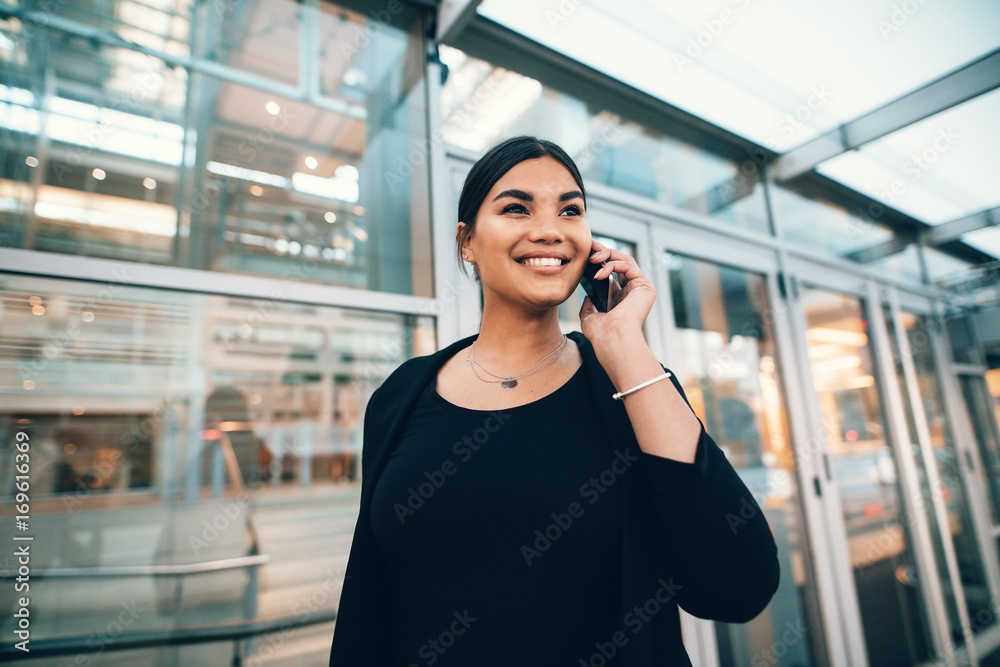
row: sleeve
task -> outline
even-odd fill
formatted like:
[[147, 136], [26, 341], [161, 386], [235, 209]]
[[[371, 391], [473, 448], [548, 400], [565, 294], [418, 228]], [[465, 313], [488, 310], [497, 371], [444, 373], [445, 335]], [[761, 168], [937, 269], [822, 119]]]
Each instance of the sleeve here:
[[[701, 430], [694, 463], [688, 463], [642, 452], [639, 465], [645, 476], [655, 510], [658, 548], [679, 588], [677, 595], [678, 604], [693, 616], [726, 622], [746, 622], [758, 615], [767, 605], [777, 588], [779, 577], [777, 550], [771, 530], [759, 505], [699, 419]], [[683, 390], [676, 378], [670, 378], [690, 408]]]

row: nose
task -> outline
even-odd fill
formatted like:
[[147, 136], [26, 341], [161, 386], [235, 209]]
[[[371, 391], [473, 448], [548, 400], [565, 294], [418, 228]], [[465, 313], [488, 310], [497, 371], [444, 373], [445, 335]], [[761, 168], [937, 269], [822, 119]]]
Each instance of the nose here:
[[531, 227], [528, 237], [530, 241], [535, 242], [555, 243], [564, 241], [564, 233], [562, 229], [557, 216], [543, 216], [537, 219], [537, 223]]

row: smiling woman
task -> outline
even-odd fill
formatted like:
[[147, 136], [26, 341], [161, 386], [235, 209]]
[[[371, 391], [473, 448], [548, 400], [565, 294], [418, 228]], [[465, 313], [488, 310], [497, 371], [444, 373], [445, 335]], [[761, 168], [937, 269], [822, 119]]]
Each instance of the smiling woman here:
[[[587, 222], [585, 188], [575, 164], [557, 145], [531, 137], [515, 137], [490, 150], [470, 171], [460, 201], [456, 237], [460, 257], [473, 265], [484, 292], [480, 332], [431, 355], [410, 360], [394, 372], [371, 398], [365, 417], [362, 498], [335, 629], [330, 664], [399, 667], [413, 665], [691, 665], [681, 639], [678, 606], [698, 616], [731, 622], [747, 622], [767, 606], [779, 579], [774, 539], [759, 506], [689, 406], [680, 385], [655, 358], [641, 332], [657, 292], [632, 257], [594, 241]], [[597, 312], [588, 297], [580, 311], [582, 332], [562, 333], [557, 311], [576, 289], [587, 262], [602, 263], [597, 280], [615, 273], [621, 286], [606, 312]]]

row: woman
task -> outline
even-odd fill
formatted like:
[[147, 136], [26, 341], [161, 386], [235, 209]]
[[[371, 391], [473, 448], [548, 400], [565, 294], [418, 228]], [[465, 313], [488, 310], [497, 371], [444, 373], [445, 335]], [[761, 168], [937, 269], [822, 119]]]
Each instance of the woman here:
[[[373, 394], [365, 415], [361, 508], [348, 563], [332, 647], [330, 667], [439, 665], [637, 666], [690, 664], [681, 639], [677, 605], [697, 616], [731, 622], [749, 621], [764, 608], [778, 585], [775, 543], [760, 508], [688, 405], [680, 385], [656, 360], [640, 330], [655, 300], [655, 288], [632, 258], [593, 240], [586, 220], [585, 190], [577, 167], [559, 146], [531, 137], [516, 137], [493, 147], [469, 172], [460, 198], [457, 243], [461, 258], [472, 265], [484, 292], [480, 332], [431, 355], [407, 361]], [[607, 313], [596, 312], [588, 297], [580, 311], [582, 334], [560, 332], [557, 308], [574, 292], [587, 262], [607, 262], [596, 278], [616, 274], [621, 287]]]

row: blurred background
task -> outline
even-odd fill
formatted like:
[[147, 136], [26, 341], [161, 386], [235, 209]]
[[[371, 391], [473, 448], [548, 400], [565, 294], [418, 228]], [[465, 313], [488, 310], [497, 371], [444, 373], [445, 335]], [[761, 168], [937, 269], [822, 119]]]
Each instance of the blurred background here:
[[[677, 374], [698, 414], [766, 511], [780, 549], [783, 581], [770, 606], [749, 624], [729, 625], [682, 617], [685, 642], [696, 665], [1000, 665], [1000, 184], [1000, 5], [990, 0], [801, 3], [748, 0], [672, 3], [649, 0], [357, 0], [40, 0], [0, 3], [0, 537], [15, 544], [17, 433], [30, 438], [31, 655], [15, 650], [15, 595], [0, 595], [0, 655], [31, 665], [325, 665], [360, 494], [361, 426], [368, 397], [397, 365], [477, 331], [481, 294], [454, 261], [457, 198], [469, 166], [494, 142], [522, 133], [555, 140], [577, 160], [591, 195], [588, 217], [596, 237], [637, 257], [660, 295], [644, 331], [658, 357]], [[577, 329], [581, 291], [561, 308], [564, 329]], [[0, 574], [13, 591], [18, 563], [5, 545]]]

